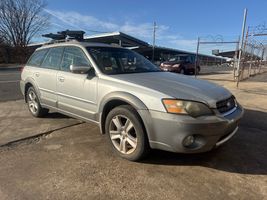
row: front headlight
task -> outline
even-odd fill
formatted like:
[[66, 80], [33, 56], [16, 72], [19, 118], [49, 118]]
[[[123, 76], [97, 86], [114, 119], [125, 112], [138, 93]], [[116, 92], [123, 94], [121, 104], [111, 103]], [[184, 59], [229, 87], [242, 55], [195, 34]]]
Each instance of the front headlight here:
[[176, 64], [171, 67], [176, 68], [180, 67], [180, 64]]
[[187, 114], [193, 117], [197, 117], [207, 115], [211, 115], [213, 114], [212, 110], [208, 108], [208, 106], [202, 103], [198, 102], [189, 101], [181, 100], [168, 99], [164, 99], [162, 100], [167, 112], [169, 113], [178, 114]]

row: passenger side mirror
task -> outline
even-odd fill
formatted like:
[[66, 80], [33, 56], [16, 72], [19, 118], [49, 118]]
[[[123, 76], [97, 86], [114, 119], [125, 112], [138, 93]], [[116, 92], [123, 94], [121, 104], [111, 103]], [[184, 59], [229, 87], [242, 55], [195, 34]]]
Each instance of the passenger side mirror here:
[[72, 73], [83, 74], [87, 73], [92, 67], [90, 66], [82, 66], [70, 65], [70, 70]]

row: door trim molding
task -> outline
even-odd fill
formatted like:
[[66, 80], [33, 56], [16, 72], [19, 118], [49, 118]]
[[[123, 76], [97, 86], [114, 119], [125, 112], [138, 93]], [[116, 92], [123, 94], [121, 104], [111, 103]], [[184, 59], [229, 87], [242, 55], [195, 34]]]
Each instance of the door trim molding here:
[[97, 105], [95, 102], [87, 100], [73, 96], [61, 93], [57, 93], [57, 95], [69, 98], [80, 101], [87, 103], [94, 104], [92, 105]]
[[53, 90], [43, 89], [45, 88], [40, 88], [39, 87], [40, 91], [44, 91], [52, 94], [58, 95], [60, 96], [69, 98], [80, 101], [87, 103], [94, 104], [92, 105], [97, 105], [95, 102], [80, 98], [74, 96], [61, 93], [52, 91]]

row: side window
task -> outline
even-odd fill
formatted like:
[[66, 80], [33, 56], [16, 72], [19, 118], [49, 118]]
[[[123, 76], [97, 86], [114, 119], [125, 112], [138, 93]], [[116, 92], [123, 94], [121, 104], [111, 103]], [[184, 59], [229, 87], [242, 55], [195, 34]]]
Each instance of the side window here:
[[44, 60], [42, 64], [41, 65], [42, 68], [57, 69], [59, 69], [59, 67], [61, 60], [64, 47], [54, 47], [56, 48], [51, 48], [47, 54], [47, 55]]
[[35, 51], [28, 61], [27, 64], [27, 65], [32, 66], [40, 66], [42, 62], [43, 61], [46, 54], [48, 50], [46, 49], [41, 50]]
[[65, 47], [61, 64], [61, 70], [66, 71], [70, 71], [70, 65], [85, 66], [90, 66], [90, 64], [86, 56], [82, 50], [80, 48], [76, 47]]

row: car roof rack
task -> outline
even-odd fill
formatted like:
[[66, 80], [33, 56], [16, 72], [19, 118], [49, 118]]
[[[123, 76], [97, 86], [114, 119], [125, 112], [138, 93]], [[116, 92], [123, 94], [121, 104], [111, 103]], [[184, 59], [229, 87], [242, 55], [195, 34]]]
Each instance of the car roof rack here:
[[58, 34], [48, 33], [50, 34], [46, 34], [42, 35], [42, 37], [51, 38], [49, 39], [56, 40], [64, 40], [66, 38], [65, 35]]
[[66, 31], [62, 31], [55, 33], [57, 34], [51, 33], [42, 35], [42, 37], [50, 38], [51, 40], [48, 42], [43, 45], [64, 42], [73, 40], [76, 41], [82, 41], [84, 40], [84, 36], [85, 32], [80, 30], [64, 30]]
[[83, 31], [65, 30], [67, 31], [62, 31], [57, 33], [65, 36], [65, 38], [71, 39], [75, 39], [79, 41], [84, 39], [84, 37], [83, 37], [85, 32]]

